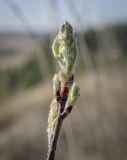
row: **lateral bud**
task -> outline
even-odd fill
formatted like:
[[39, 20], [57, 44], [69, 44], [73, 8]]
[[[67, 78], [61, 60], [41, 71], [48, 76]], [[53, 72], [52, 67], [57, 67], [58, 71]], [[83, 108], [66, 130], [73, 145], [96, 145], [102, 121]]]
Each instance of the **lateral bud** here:
[[79, 93], [80, 90], [77, 84], [75, 83], [74, 82], [69, 92], [69, 95], [67, 100], [66, 107], [65, 108], [69, 106], [74, 106], [78, 99], [80, 94]]
[[58, 74], [55, 74], [53, 78], [53, 92], [55, 96], [59, 96], [58, 95], [60, 92], [60, 82]]

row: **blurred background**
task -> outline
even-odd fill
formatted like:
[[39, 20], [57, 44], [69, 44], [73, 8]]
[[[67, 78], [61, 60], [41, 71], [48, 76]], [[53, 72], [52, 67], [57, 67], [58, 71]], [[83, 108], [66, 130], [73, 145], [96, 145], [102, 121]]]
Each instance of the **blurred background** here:
[[51, 47], [60, 25], [66, 20], [72, 25], [78, 38], [79, 53], [77, 62], [77, 66], [75, 79], [81, 89], [81, 95], [78, 102], [70, 115], [64, 122], [60, 136], [56, 157], [57, 160], [112, 160], [127, 160], [127, 73], [127, 0], [77, 0], [24, 0], [20, 1], [16, 0], [0, 0], [0, 160], [41, 160], [46, 158], [47, 148], [47, 135], [46, 131], [49, 106], [53, 97], [52, 90], [52, 77], [55, 72], [59, 70], [58, 65], [53, 57]]

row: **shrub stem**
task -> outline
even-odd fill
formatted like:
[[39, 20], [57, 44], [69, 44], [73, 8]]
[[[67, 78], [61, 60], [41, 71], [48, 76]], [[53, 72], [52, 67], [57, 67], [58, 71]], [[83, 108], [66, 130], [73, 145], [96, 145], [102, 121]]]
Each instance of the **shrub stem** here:
[[54, 133], [50, 147], [48, 151], [47, 158], [47, 160], [54, 160], [55, 156], [56, 149], [58, 140], [61, 127], [63, 119], [61, 115], [59, 114], [61, 114], [61, 110], [62, 104], [59, 103], [59, 110], [58, 117], [55, 128]]

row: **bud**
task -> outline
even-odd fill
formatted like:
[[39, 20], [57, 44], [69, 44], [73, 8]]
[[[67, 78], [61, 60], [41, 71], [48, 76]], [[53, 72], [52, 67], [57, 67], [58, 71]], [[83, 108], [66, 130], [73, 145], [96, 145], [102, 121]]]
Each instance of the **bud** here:
[[55, 74], [53, 78], [53, 92], [55, 96], [60, 90], [60, 83], [58, 74]]
[[66, 107], [73, 106], [74, 106], [77, 101], [77, 100], [79, 96], [79, 92], [80, 90], [77, 84], [75, 82], [70, 90], [69, 95], [67, 101]]
[[48, 140], [49, 146], [50, 146], [53, 135], [56, 122], [58, 115], [58, 108], [56, 99], [53, 99], [52, 104], [51, 102], [50, 108], [48, 120], [48, 128], [47, 126]]
[[74, 66], [77, 54], [77, 40], [75, 36], [74, 35], [72, 26], [67, 22], [66, 21], [61, 25], [60, 30], [55, 40], [54, 41], [52, 48], [53, 49], [53, 53], [55, 57], [58, 61], [60, 65], [60, 66], [64, 71], [66, 74], [70, 74], [70, 73], [74, 72]]

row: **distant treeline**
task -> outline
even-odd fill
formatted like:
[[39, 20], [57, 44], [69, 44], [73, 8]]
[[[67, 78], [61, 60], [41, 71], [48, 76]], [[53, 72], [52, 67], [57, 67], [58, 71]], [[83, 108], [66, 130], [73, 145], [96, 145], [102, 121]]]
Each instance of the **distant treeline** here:
[[112, 40], [115, 40], [117, 44], [120, 48], [122, 52], [122, 54], [123, 54], [127, 55], [127, 24], [124, 25], [118, 25], [111, 27], [109, 27], [103, 30], [88, 30], [88, 31], [83, 33], [79, 33], [79, 35], [82, 34], [84, 35], [84, 38], [88, 47], [90, 50], [95, 52], [95, 54], [98, 48], [99, 48], [101, 44], [100, 45], [100, 40], [102, 40], [102, 36], [104, 40], [105, 39], [108, 37], [109, 43], [112, 43]]
[[[50, 38], [47, 34], [47, 36], [43, 41], [40, 52], [42, 58], [39, 62], [37, 56], [34, 56], [27, 61], [20, 69], [18, 68], [9, 69], [2, 71], [1, 69], [0, 74], [0, 100], [4, 99], [7, 95], [9, 95], [15, 91], [22, 89], [27, 88], [36, 84], [44, 80], [48, 77], [54, 73], [55, 68], [54, 63], [54, 59], [53, 59], [50, 41]], [[87, 46], [92, 57], [96, 56], [97, 52], [101, 45], [101, 44], [106, 38], [108, 42], [111, 46], [112, 45], [112, 41], [115, 40], [116, 47], [120, 48], [121, 54], [120, 58], [123, 57], [124, 61], [127, 57], [127, 25], [119, 25], [111, 27], [110, 27], [103, 30], [88, 30], [87, 32], [77, 33], [77, 35], [79, 38], [79, 44], [80, 42], [80, 37], [82, 37]], [[0, 53], [4, 56], [1, 49]], [[82, 64], [78, 66], [82, 67]], [[43, 65], [47, 65], [45, 66], [43, 68]], [[41, 65], [39, 64], [41, 61]], [[42, 67], [40, 70], [40, 66]], [[81, 63], [83, 62], [78, 62]]]
[[25, 88], [33, 85], [37, 83], [41, 80], [41, 76], [40, 72], [36, 58], [33, 57], [30, 61], [25, 64], [24, 65], [21, 69], [12, 69], [8, 70], [0, 71], [0, 100], [1, 100], [8, 95], [10, 95], [13, 91]]

